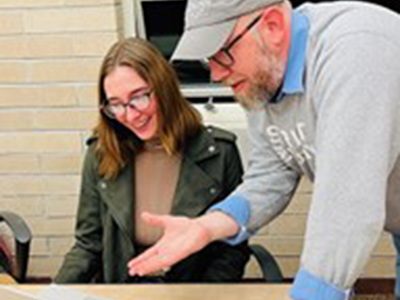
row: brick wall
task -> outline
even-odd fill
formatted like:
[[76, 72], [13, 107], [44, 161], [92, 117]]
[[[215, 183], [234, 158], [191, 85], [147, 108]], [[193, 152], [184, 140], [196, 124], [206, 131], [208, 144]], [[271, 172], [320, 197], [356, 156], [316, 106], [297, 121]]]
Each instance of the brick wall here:
[[[0, 2], [0, 191], [0, 210], [16, 211], [26, 219], [34, 234], [29, 271], [29, 277], [54, 276], [67, 250], [71, 247], [80, 177], [80, 171], [85, 141], [96, 119], [96, 80], [100, 61], [105, 51], [121, 34], [121, 0], [5, 0]], [[296, 197], [283, 215], [260, 232], [252, 241], [266, 245], [278, 260], [286, 277], [293, 277], [298, 266], [311, 190], [311, 184], [303, 182]], [[366, 277], [392, 277], [394, 265], [393, 252], [389, 236], [384, 234], [365, 272]], [[258, 276], [257, 266], [253, 263], [248, 267], [247, 276]], [[0, 230], [9, 235], [3, 225]]]
[[53, 276], [58, 268], [65, 253], [71, 244], [80, 178], [80, 171], [85, 139], [88, 135], [96, 119], [96, 83], [99, 65], [102, 57], [108, 48], [118, 37], [121, 30], [118, 19], [121, 5], [119, 0], [9, 0], [0, 2], [0, 186], [0, 209], [18, 212], [26, 219], [34, 234], [29, 271], [29, 276]]

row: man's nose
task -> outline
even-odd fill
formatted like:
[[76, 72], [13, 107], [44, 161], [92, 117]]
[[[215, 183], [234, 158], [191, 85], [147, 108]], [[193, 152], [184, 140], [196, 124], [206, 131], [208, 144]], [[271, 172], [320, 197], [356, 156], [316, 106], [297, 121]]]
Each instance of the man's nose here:
[[217, 63], [213, 61], [210, 61], [209, 64], [210, 72], [212, 81], [220, 83], [222, 83], [226, 82], [231, 73], [231, 70], [225, 67], [224, 67]]

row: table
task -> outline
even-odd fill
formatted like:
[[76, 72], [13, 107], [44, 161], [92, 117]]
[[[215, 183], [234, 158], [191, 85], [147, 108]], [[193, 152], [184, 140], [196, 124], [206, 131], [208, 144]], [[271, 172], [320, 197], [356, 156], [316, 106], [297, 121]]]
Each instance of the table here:
[[[288, 293], [290, 285], [286, 284], [172, 284], [167, 285], [159, 284], [152, 284], [98, 285], [91, 284], [87, 285], [67, 285], [67, 287], [80, 291], [88, 295], [104, 297], [117, 300], [130, 300], [134, 299], [141, 300], [203, 300], [207, 299], [214, 300], [224, 299], [235, 300], [290, 300]], [[47, 285], [28, 285], [15, 285], [14, 287], [33, 294], [39, 294]]]

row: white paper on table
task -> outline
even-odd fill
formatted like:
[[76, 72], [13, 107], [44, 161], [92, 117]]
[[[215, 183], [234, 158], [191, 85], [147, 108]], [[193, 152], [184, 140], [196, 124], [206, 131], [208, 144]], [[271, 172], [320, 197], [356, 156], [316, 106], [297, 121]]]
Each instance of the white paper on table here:
[[58, 299], [67, 300], [112, 300], [108, 298], [107, 298], [89, 295], [77, 290], [70, 287], [58, 285], [56, 284], [52, 284], [47, 287], [39, 294], [40, 300], [60, 300]]

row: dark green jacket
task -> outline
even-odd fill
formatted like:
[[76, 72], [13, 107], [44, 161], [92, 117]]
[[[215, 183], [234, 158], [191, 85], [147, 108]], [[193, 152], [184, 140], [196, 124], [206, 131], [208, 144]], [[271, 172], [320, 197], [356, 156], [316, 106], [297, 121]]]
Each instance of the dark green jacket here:
[[[127, 271], [127, 263], [140, 252], [133, 242], [134, 224], [134, 170], [133, 163], [125, 167], [117, 178], [109, 181], [100, 177], [98, 171], [99, 162], [94, 151], [95, 142], [91, 142], [84, 163], [76, 228], [76, 242], [65, 258], [64, 262], [55, 279], [56, 283], [69, 283], [90, 282], [97, 273], [101, 272], [104, 281], [110, 283], [126, 282], [130, 280]], [[203, 214], [209, 206], [223, 199], [240, 183], [243, 170], [233, 134], [214, 127], [204, 128], [189, 141], [184, 151], [180, 174], [173, 203], [172, 214], [193, 217]], [[166, 275], [165, 280], [173, 282], [231, 282], [240, 280], [249, 257], [247, 246], [243, 244], [233, 247], [221, 242], [214, 242], [201, 251], [176, 264]]]

